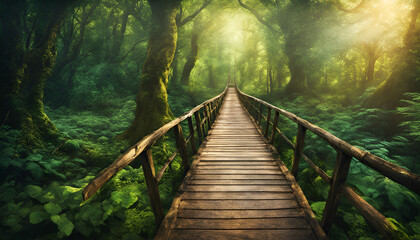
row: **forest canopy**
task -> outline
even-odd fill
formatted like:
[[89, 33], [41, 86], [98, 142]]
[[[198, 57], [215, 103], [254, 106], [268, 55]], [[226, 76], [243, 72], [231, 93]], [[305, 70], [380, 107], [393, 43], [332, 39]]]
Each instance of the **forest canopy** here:
[[[100, 171], [111, 163], [130, 146], [160, 127], [206, 100], [222, 92], [228, 81], [243, 91], [293, 113], [325, 129], [345, 141], [419, 174], [420, 112], [419, 22], [420, 0], [91, 0], [5, 0], [0, 2], [0, 233], [6, 239], [92, 238], [97, 239], [152, 239], [156, 231], [143, 174], [135, 164], [124, 169], [90, 201], [82, 202], [81, 191]], [[420, 201], [419, 196], [354, 161], [350, 170], [349, 180], [361, 196], [395, 223], [401, 238], [420, 239]], [[337, 223], [329, 234], [330, 239], [375, 239], [379, 236], [356, 210], [347, 202], [339, 209]], [[328, 189], [307, 165], [302, 164], [299, 182], [317, 217], [322, 216]], [[304, 151], [330, 175], [334, 167], [335, 155], [316, 135], [309, 135]], [[160, 186], [165, 212], [169, 207], [183, 177], [181, 161], [177, 156], [172, 167], [173, 172]], [[154, 147], [154, 158], [159, 169], [176, 146], [170, 135]], [[283, 132], [295, 141], [296, 129], [292, 123], [280, 119]], [[283, 148], [279, 154], [288, 167], [293, 153]]]

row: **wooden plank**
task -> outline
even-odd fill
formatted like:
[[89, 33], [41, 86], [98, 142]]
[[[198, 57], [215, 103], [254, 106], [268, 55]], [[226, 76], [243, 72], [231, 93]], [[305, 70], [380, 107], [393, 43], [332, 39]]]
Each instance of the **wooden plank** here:
[[216, 200], [229, 200], [240, 199], [245, 200], [260, 199], [264, 200], [265, 199], [277, 199], [281, 200], [290, 199], [295, 199], [295, 195], [290, 190], [283, 192], [242, 192], [239, 194], [236, 192], [201, 192], [197, 191], [193, 192], [187, 192], [183, 193], [183, 200], [202, 200], [204, 199], [209, 200], [211, 199]]
[[270, 218], [299, 217], [303, 217], [303, 212], [299, 209], [294, 209], [278, 209], [272, 210], [274, 209], [264, 210], [192, 210], [184, 209], [178, 213], [178, 218], [201, 219], [211, 219], [215, 218], [220, 219], [238, 219], [261, 218]]
[[199, 165], [194, 169], [199, 170], [243, 170], [241, 169], [248, 170], [259, 170], [264, 169], [273, 170], [278, 169], [278, 167], [273, 165], [273, 166], [268, 165], [264, 166], [265, 165], [261, 166], [242, 166], [238, 165], [224, 166], [217, 166], [207, 165], [205, 166]]
[[309, 239], [307, 240], [317, 239], [315, 235], [311, 229], [292, 229], [277, 230], [265, 229], [263, 230], [174, 230], [171, 236], [172, 239], [193, 240], [203, 240], [205, 239], [212, 240], [216, 239], [221, 240], [231, 240], [254, 239], [260, 240], [275, 239], [281, 239], [296, 240]]
[[259, 160], [263, 161], [272, 160], [272, 158], [268, 157], [247, 156], [242, 157], [226, 156], [200, 156], [199, 158], [202, 160], [230, 160], [247, 161], [259, 161]]
[[258, 185], [204, 185], [206, 186], [198, 185], [188, 185], [182, 190], [187, 191], [197, 191], [208, 192], [221, 191], [242, 192], [252, 191], [259, 192], [283, 192], [290, 191], [290, 186], [282, 185], [268, 185], [264, 186]]
[[238, 200], [187, 200], [183, 199], [180, 204], [180, 209], [196, 209], [217, 210], [221, 210], [246, 209], [250, 210], [255, 209], [281, 209], [298, 208], [298, 205], [295, 199], [280, 199], [282, 200], [275, 199], [271, 200], [259, 199], [248, 200], [250, 199]]
[[200, 180], [195, 179], [187, 181], [187, 184], [194, 185], [252, 185], [289, 185], [289, 182], [286, 180], [252, 180], [247, 179], [241, 180], [206, 180], [204, 179]]
[[206, 170], [193, 170], [194, 174], [208, 174], [212, 175], [229, 174], [239, 174], [243, 175], [246, 174], [253, 175], [272, 174], [281, 174], [283, 173], [279, 170], [277, 169], [275, 170], [216, 170], [212, 171]]
[[224, 175], [216, 174], [211, 175], [205, 174], [207, 175], [193, 174], [190, 179], [227, 179], [225, 180], [234, 179], [248, 179], [252, 180], [259, 179], [285, 179], [285, 176], [281, 174], [267, 174], [263, 175], [253, 174], [254, 175], [236, 174], [233, 175], [229, 174]]
[[304, 229], [309, 228], [309, 225], [306, 223], [304, 218], [283, 218], [263, 219], [259, 219], [252, 221], [248, 219], [181, 219], [183, 218], [177, 220], [175, 227], [177, 229], [222, 229], [226, 230], [237, 229]]
[[278, 166], [272, 161], [267, 160], [265, 161], [257, 161], [259, 162], [253, 161], [214, 161], [210, 161], [204, 160], [206, 161], [199, 161], [201, 162], [197, 165], [200, 166], [215, 166], [230, 165], [234, 166], [239, 164], [240, 165], [259, 166], [263, 165], [272, 166]]

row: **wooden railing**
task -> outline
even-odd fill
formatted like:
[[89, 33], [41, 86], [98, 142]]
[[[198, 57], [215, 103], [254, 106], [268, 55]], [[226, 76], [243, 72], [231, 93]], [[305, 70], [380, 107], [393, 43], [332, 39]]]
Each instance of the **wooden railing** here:
[[[131, 147], [87, 185], [82, 194], [84, 200], [89, 199], [92, 195], [98, 191], [101, 186], [122, 169], [139, 157], [143, 170], [150, 200], [156, 223], [158, 228], [164, 218], [164, 214], [158, 189], [158, 185], [168, 167], [177, 155], [180, 155], [185, 172], [189, 170], [188, 152], [187, 145], [189, 142], [193, 155], [197, 152], [195, 137], [195, 133], [197, 133], [198, 143], [201, 144], [213, 124], [220, 109], [228, 88], [227, 86], [224, 91], [219, 95], [202, 103], [183, 115], [166, 124]], [[174, 132], [177, 148], [173, 154], [169, 157], [158, 173], [156, 173], [153, 160], [151, 147], [170, 130]], [[181, 125], [182, 121], [188, 121], [189, 134], [185, 139]], [[194, 115], [195, 125], [193, 122]]]
[[[270, 144], [274, 144], [275, 136], [277, 132], [284, 140], [289, 147], [294, 150], [293, 162], [291, 168], [291, 172], [296, 178], [298, 174], [299, 161], [302, 158], [313, 168], [318, 175], [330, 185], [330, 189], [321, 221], [321, 225], [326, 233], [331, 229], [338, 207], [341, 194], [343, 194], [374, 228], [387, 239], [395, 239], [393, 228], [385, 217], [355, 192], [352, 188], [345, 184], [352, 157], [358, 160], [362, 163], [397, 183], [401, 184], [416, 193], [420, 195], [420, 176], [412, 173], [407, 170], [370, 153], [362, 150], [342, 140], [323, 129], [303, 119], [298, 117], [294, 114], [274, 106], [262, 100], [246, 94], [242, 92], [236, 87], [239, 98], [256, 124], [260, 127], [260, 131], [267, 139]], [[320, 168], [303, 153], [303, 149], [305, 136], [307, 129], [323, 139], [335, 149], [337, 153], [337, 157], [332, 178]], [[296, 143], [294, 144], [285, 136], [277, 126], [280, 114], [290, 119], [298, 124]], [[263, 126], [262, 118], [267, 123]], [[274, 113], [274, 118], [271, 122], [271, 118]], [[263, 111], [268, 111], [265, 116]], [[269, 133], [270, 125], [272, 130]]]

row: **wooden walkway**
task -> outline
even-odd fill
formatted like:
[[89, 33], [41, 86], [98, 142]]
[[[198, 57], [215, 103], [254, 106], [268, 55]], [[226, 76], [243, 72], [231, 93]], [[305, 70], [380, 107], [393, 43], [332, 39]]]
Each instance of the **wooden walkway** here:
[[235, 88], [229, 88], [227, 95], [220, 112], [206, 140], [202, 145], [169, 211], [161, 225], [155, 239], [319, 239], [317, 232], [320, 228], [304, 197], [299, 197], [300, 188], [285, 167], [278, 160], [268, 146], [239, 100]]

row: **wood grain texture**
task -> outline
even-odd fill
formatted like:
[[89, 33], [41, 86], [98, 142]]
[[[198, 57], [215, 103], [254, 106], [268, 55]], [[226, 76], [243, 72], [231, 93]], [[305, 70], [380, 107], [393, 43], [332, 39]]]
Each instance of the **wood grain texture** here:
[[159, 229], [157, 239], [317, 239], [317, 236], [308, 222], [291, 186], [291, 182], [285, 176], [275, 161], [272, 150], [267, 145], [247, 113], [240, 103], [235, 90], [231, 87], [226, 95], [219, 114], [200, 149], [195, 157], [196, 165], [192, 166], [180, 189], [180, 197], [172, 207], [177, 211], [175, 219], [169, 227], [165, 225]]

